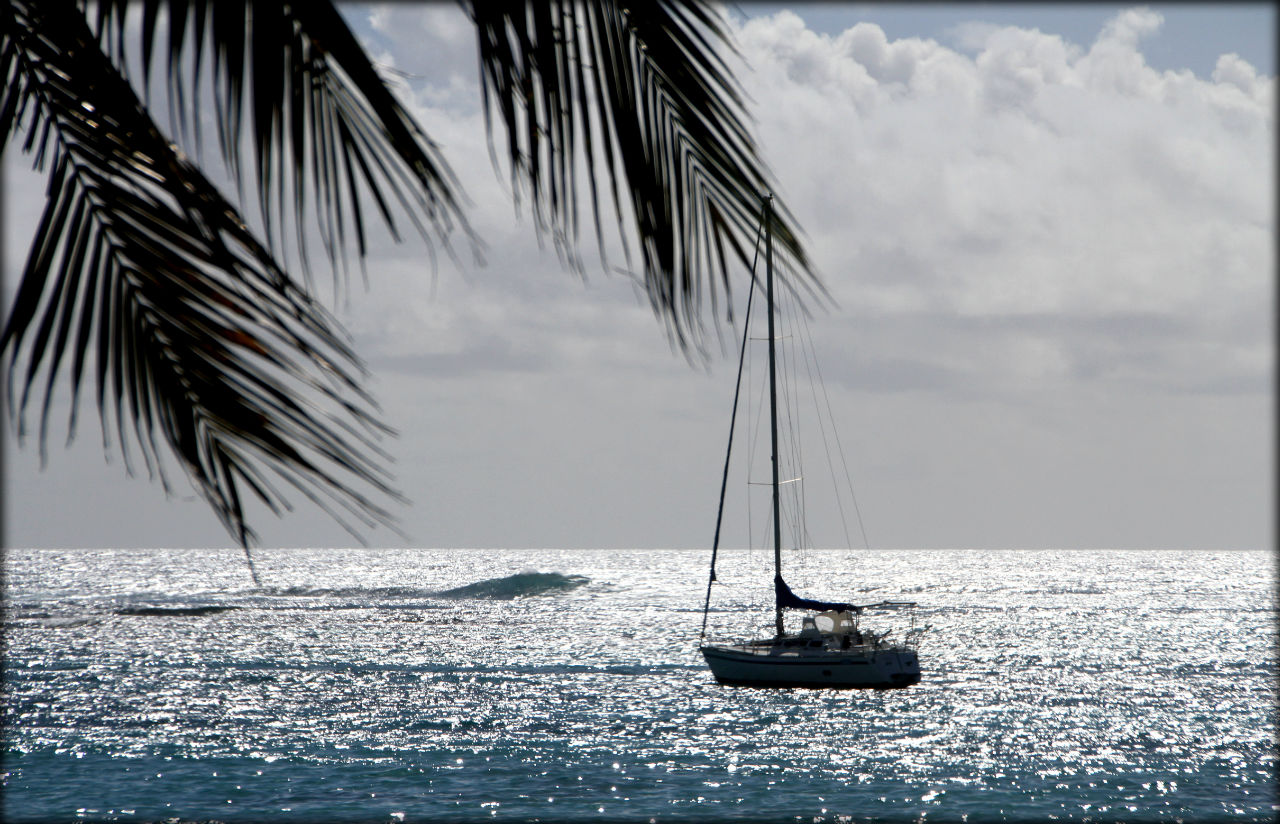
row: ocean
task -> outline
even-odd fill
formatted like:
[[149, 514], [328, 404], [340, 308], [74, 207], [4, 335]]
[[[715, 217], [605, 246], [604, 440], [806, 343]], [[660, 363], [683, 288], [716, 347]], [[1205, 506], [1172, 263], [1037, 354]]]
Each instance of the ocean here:
[[[814, 551], [787, 569], [791, 586], [814, 597], [915, 600], [923, 681], [906, 689], [837, 691], [725, 687], [715, 684], [698, 652], [709, 552], [661, 550], [256, 550], [260, 587], [253, 586], [240, 550], [8, 550], [4, 557], [3, 818], [6, 822], [87, 820], [271, 822], [612, 821], [984, 822], [989, 821], [1272, 821], [1278, 817], [1276, 560], [1266, 551]], [[767, 631], [767, 552], [723, 551], [708, 624], [716, 637]]]

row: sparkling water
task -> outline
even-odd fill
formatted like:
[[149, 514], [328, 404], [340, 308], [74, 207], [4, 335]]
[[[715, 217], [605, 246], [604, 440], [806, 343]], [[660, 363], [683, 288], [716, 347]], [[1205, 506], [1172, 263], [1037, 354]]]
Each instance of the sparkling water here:
[[[684, 820], [909, 821], [1270, 821], [1276, 817], [1277, 647], [1275, 564], [1264, 552], [932, 551], [811, 552], [788, 571], [793, 588], [813, 597], [917, 600], [923, 680], [909, 689], [882, 691], [763, 690], [717, 686], [697, 651], [709, 557], [704, 551], [366, 550], [256, 550], [261, 587], [253, 586], [239, 550], [11, 550], [5, 556], [4, 821], [92, 819], [257, 821]], [[762, 552], [722, 552], [708, 629], [722, 637], [768, 631], [770, 580], [755, 567]]]

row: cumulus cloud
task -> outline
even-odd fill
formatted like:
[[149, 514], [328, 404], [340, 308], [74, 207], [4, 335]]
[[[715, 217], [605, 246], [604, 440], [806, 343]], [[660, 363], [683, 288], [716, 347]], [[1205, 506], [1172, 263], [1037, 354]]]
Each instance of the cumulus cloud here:
[[1098, 45], [1108, 44], [1116, 44], [1125, 46], [1132, 52], [1142, 37], [1155, 33], [1163, 23], [1163, 16], [1147, 7], [1139, 7], [1120, 12], [1105, 25], [1098, 41]]
[[[1223, 56], [1212, 78], [1155, 70], [1146, 64], [1140, 44], [1160, 31], [1161, 15], [1141, 7], [1114, 16], [1087, 48], [1033, 29], [972, 25], [958, 31], [971, 56], [924, 38], [889, 39], [874, 23], [859, 23], [835, 37], [810, 32], [792, 12], [738, 22], [749, 92], [756, 103], [763, 141], [787, 196], [811, 234], [819, 261], [842, 303], [863, 314], [1057, 319], [1048, 347], [1027, 345], [1020, 351], [1043, 351], [1043, 370], [1079, 378], [1090, 370], [1063, 366], [1088, 355], [1098, 335], [1119, 335], [1089, 322], [1098, 317], [1159, 317], [1188, 326], [1191, 342], [1185, 358], [1150, 365], [1171, 385], [1201, 378], [1225, 360], [1253, 373], [1255, 387], [1268, 380], [1269, 319], [1265, 301], [1274, 267], [1273, 199], [1274, 83], [1234, 55]], [[990, 375], [994, 366], [973, 337], [971, 371]], [[1112, 356], [1141, 358], [1142, 347], [1114, 346]]]
[[[741, 72], [762, 142], [783, 194], [807, 230], [816, 259], [841, 306], [862, 315], [1052, 319], [1050, 336], [1014, 349], [1040, 354], [1045, 374], [1075, 381], [1104, 373], [1089, 368], [1099, 335], [1120, 335], [1120, 325], [1091, 325], [1095, 318], [1164, 318], [1192, 331], [1184, 359], [1152, 365], [1170, 386], [1213, 378], [1199, 371], [1225, 361], [1253, 374], [1256, 385], [1268, 379], [1269, 320], [1264, 301], [1273, 268], [1273, 180], [1274, 83], [1236, 55], [1223, 55], [1211, 78], [1150, 68], [1141, 51], [1143, 40], [1158, 37], [1163, 17], [1148, 8], [1117, 13], [1088, 45], [1030, 28], [970, 24], [955, 31], [967, 54], [927, 38], [889, 38], [875, 23], [861, 22], [834, 36], [814, 32], [793, 12], [730, 22], [743, 58]], [[567, 275], [553, 250], [540, 247], [531, 219], [517, 217], [505, 172], [494, 168], [488, 152], [465, 19], [455, 8], [387, 6], [372, 12], [370, 45], [403, 73], [409, 102], [454, 166], [472, 202], [471, 218], [486, 244], [487, 266], [447, 265], [424, 277], [420, 249], [386, 248], [384, 271], [370, 296], [354, 303], [349, 321], [375, 357], [495, 350], [492, 342], [506, 335], [566, 354], [584, 339], [611, 332], [651, 340], [662, 332], [627, 279], [605, 275], [588, 259], [588, 286]], [[1001, 376], [980, 323], [951, 344], [944, 364], [923, 338], [920, 352], [898, 353], [938, 377], [960, 369], [994, 383], [1026, 374], [1026, 355]], [[1116, 358], [1144, 356], [1117, 340], [1110, 350]]]

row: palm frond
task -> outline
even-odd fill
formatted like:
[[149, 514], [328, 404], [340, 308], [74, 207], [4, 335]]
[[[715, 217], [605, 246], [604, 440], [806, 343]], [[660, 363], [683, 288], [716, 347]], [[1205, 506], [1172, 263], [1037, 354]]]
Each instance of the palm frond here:
[[389, 430], [376, 419], [372, 401], [360, 387], [364, 372], [335, 320], [294, 284], [214, 186], [166, 139], [99, 45], [84, 17], [65, 4], [38, 0], [13, 0], [0, 11], [0, 66], [6, 81], [0, 105], [4, 141], [25, 128], [28, 148], [51, 167], [47, 203], [0, 345], [6, 362], [11, 403], [23, 434], [30, 396], [45, 375], [39, 432], [43, 449], [54, 382], [69, 354], [74, 410], [91, 356], [96, 353], [97, 400], [105, 438], [114, 426], [126, 461], [133, 443], [149, 470], [165, 479], [162, 455], [167, 447], [230, 531], [246, 546], [256, 540], [244, 517], [245, 495], [255, 496], [276, 513], [291, 506], [271, 479], [279, 478], [333, 514], [344, 526], [392, 524], [392, 516], [378, 500], [395, 499], [376, 440]]
[[[477, 27], [486, 117], [497, 115], [505, 132], [513, 187], [528, 191], [537, 223], [578, 266], [573, 254], [579, 235], [577, 163], [585, 163], [598, 244], [604, 248], [600, 177], [606, 178], [615, 216], [632, 221], [641, 254], [642, 277], [652, 305], [682, 347], [700, 345], [705, 298], [716, 314], [719, 284], [728, 291], [728, 253], [746, 265], [757, 222], [759, 198], [771, 185], [746, 124], [742, 96], [718, 50], [730, 48], [718, 14], [704, 0], [628, 0], [624, 3], [573, 0], [461, 2]], [[776, 200], [775, 241], [780, 269], [790, 287], [821, 293], [787, 208]]]
[[[113, 428], [128, 462], [131, 448], [165, 482], [162, 455], [172, 453], [242, 544], [254, 540], [244, 517], [244, 498], [254, 496], [277, 512], [290, 505], [275, 483], [281, 479], [349, 525], [391, 522], [379, 500], [394, 498], [377, 440], [385, 431], [361, 385], [364, 372], [338, 325], [277, 262], [291, 221], [304, 271], [312, 224], [337, 277], [353, 245], [362, 263], [367, 249], [366, 211], [374, 211], [395, 237], [403, 213], [434, 251], [459, 230], [476, 244], [462, 214], [460, 188], [437, 150], [378, 74], [329, 0], [12, 0], [0, 8], [0, 139], [6, 147], [20, 134], [37, 167], [51, 171], [48, 200], [0, 346], [8, 371], [7, 391], [21, 432], [32, 400], [44, 391], [38, 432], [44, 446], [56, 375], [71, 373], [72, 433], [82, 385], [92, 370], [105, 439]], [[732, 258], [748, 263], [759, 196], [770, 184], [746, 125], [742, 97], [720, 55], [728, 47], [719, 17], [704, 0], [462, 2], [477, 26], [486, 117], [502, 121], [516, 193], [529, 192], [538, 227], [576, 267], [582, 168], [600, 250], [605, 249], [603, 199], [634, 231], [621, 231], [629, 264], [631, 234], [638, 240], [643, 283], [654, 309], [684, 351], [700, 348], [706, 300], [715, 317]], [[237, 186], [256, 192], [265, 238], [259, 242], [238, 211], [158, 128], [127, 78], [127, 66], [141, 65], [140, 91], [148, 96], [153, 63], [164, 67], [173, 128], [199, 155], [204, 144], [202, 117], [211, 99], [218, 147]], [[784, 285], [822, 294], [786, 208], [776, 202], [774, 238]], [[142, 15], [133, 38], [127, 16]]]
[[[120, 35], [127, 14], [140, 13], [142, 85], [149, 89], [153, 55], [163, 54], [169, 105], [178, 132], [201, 144], [201, 77], [210, 68], [218, 144], [237, 184], [244, 187], [244, 138], [252, 150], [252, 178], [268, 248], [276, 251], [282, 228], [292, 222], [304, 272], [310, 273], [307, 257], [308, 208], [315, 207], [314, 225], [333, 271], [346, 271], [351, 246], [362, 263], [366, 254], [368, 230], [362, 200], [367, 197], [394, 238], [400, 239], [397, 214], [410, 220], [432, 254], [437, 246], [450, 250], [450, 236], [457, 230], [477, 245], [462, 211], [460, 186], [436, 148], [380, 76], [330, 0], [101, 0], [95, 30], [119, 70], [128, 66], [129, 49]], [[161, 48], [162, 27], [167, 48]], [[167, 15], [168, 27], [158, 25]]]

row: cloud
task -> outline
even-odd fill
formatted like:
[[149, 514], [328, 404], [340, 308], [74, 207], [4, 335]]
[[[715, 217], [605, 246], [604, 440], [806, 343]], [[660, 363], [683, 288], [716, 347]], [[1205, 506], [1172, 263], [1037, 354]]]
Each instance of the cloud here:
[[1115, 44], [1123, 46], [1131, 53], [1135, 51], [1140, 39], [1159, 30], [1164, 20], [1162, 15], [1145, 6], [1122, 11], [1107, 23], [1098, 39], [1097, 44]]
[[474, 48], [475, 28], [456, 4], [420, 3], [410, 10], [387, 4], [376, 5], [358, 18], [354, 12], [348, 19], [358, 26], [366, 26], [371, 36], [366, 40], [371, 56], [385, 67], [393, 69], [421, 100], [443, 109], [469, 113], [478, 110], [479, 87]]
[[[926, 328], [916, 351], [898, 354], [938, 377], [956, 369], [999, 382], [1000, 360], [991, 361], [980, 330], [1009, 318], [1034, 318], [1017, 349], [1036, 352], [1043, 373], [1079, 382], [1104, 374], [1144, 375], [1151, 385], [1186, 386], [1190, 370], [1207, 387], [1223, 362], [1252, 373], [1246, 384], [1259, 387], [1270, 375], [1268, 296], [1274, 264], [1273, 200], [1274, 78], [1260, 78], [1246, 62], [1225, 55], [1210, 80], [1149, 68], [1140, 50], [1141, 41], [1158, 33], [1163, 18], [1148, 9], [1132, 9], [1113, 17], [1088, 49], [1033, 29], [972, 24], [957, 31], [972, 56], [917, 37], [890, 41], [875, 24], [861, 22], [835, 37], [808, 32], [791, 12], [738, 22], [748, 92], [755, 102], [766, 157], [772, 158], [783, 193], [809, 231], [818, 261], [841, 304], [861, 316], [961, 317], [979, 321], [967, 335], [950, 340], [945, 361], [933, 352]], [[1167, 342], [1154, 336], [1163, 323], [1187, 330], [1181, 357], [1151, 358], [1144, 353]], [[1108, 337], [1114, 369], [1071, 366], [1089, 361], [1098, 336]], [[1053, 345], [1031, 345], [1033, 328]], [[1157, 319], [1155, 324], [1120, 322], [1136, 318]]]
[[1212, 76], [1216, 83], [1232, 85], [1248, 95], [1253, 96], [1258, 86], [1258, 76], [1256, 70], [1249, 64], [1233, 53], [1220, 56]]
[[[1064, 382], [1157, 371], [1143, 384], [1186, 387], [1191, 369], [1209, 386], [1215, 363], [1253, 371], [1252, 386], [1268, 373], [1269, 320], [1262, 304], [1273, 266], [1272, 156], [1274, 83], [1237, 57], [1223, 56], [1212, 79], [1151, 69], [1141, 54], [1142, 40], [1158, 35], [1163, 17], [1147, 8], [1119, 12], [1086, 47], [1034, 29], [973, 23], [955, 29], [968, 55], [926, 38], [889, 39], [875, 23], [861, 22], [834, 36], [812, 32], [792, 11], [731, 23], [745, 64], [740, 74], [781, 192], [807, 231], [815, 257], [841, 307], [862, 317], [968, 318], [975, 322], [949, 340], [945, 361], [923, 325], [917, 351], [884, 352], [894, 362], [918, 363], [930, 386], [951, 387], [956, 371], [970, 384], [998, 386], [1038, 368]], [[410, 105], [454, 166], [472, 203], [470, 216], [485, 245], [486, 265], [448, 264], [429, 275], [419, 249], [387, 246], [373, 292], [353, 302], [348, 322], [371, 358], [421, 358], [421, 369], [550, 368], [587, 359], [581, 340], [593, 340], [592, 357], [601, 357], [615, 340], [617, 359], [663, 332], [628, 280], [603, 273], [587, 238], [587, 283], [567, 274], [553, 249], [540, 247], [531, 217], [517, 217], [506, 172], [493, 167], [474, 81], [474, 52], [458, 31], [470, 25], [456, 8], [377, 8], [371, 18], [370, 46], [397, 55]], [[1122, 320], [1152, 318], [1190, 331], [1183, 358], [1149, 358], [1141, 353], [1164, 344], [1149, 322], [1127, 328]], [[992, 326], [1001, 327], [1000, 342], [1023, 354], [1017, 362], [990, 358]], [[1112, 341], [1105, 351], [1122, 362], [1109, 369], [1088, 367], [1100, 335]], [[1036, 319], [1034, 325], [1001, 325], [1008, 318]], [[521, 348], [538, 348], [539, 358], [514, 355]], [[620, 247], [611, 239], [610, 256], [621, 260]]]

